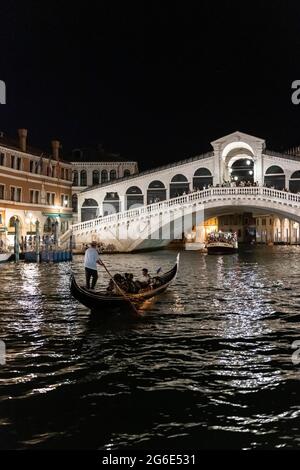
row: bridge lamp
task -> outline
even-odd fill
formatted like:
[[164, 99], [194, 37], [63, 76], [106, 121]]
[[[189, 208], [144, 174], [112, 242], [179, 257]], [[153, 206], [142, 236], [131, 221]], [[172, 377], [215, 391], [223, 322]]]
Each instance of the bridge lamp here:
[[248, 166], [251, 165], [251, 161], [249, 160], [247, 160], [246, 163]]
[[251, 169], [249, 172], [249, 175], [253, 175], [253, 171]]
[[238, 176], [234, 176], [234, 180], [237, 181], [238, 180]]

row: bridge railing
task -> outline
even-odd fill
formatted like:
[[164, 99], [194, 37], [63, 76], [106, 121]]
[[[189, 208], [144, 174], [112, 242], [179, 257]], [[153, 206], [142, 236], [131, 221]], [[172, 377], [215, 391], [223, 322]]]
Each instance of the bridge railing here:
[[165, 209], [175, 208], [182, 205], [198, 201], [208, 201], [220, 197], [226, 199], [229, 197], [234, 199], [239, 196], [252, 196], [265, 197], [273, 200], [282, 201], [288, 201], [300, 204], [300, 194], [296, 194], [265, 187], [252, 186], [254, 187], [214, 187], [195, 192], [156, 203], [134, 209], [130, 209], [126, 211], [113, 214], [72, 225], [73, 232], [87, 231], [104, 225], [117, 223], [142, 217], [143, 215], [150, 216], [158, 213]]

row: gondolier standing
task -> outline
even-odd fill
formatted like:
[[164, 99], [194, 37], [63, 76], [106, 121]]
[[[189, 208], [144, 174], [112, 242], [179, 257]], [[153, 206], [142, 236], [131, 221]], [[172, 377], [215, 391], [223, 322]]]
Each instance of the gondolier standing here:
[[[85, 268], [86, 280], [86, 288], [89, 289], [94, 289], [98, 278], [97, 265], [102, 265], [102, 261], [100, 259], [98, 252], [96, 248], [97, 244], [94, 240], [90, 246], [85, 252], [84, 264]], [[92, 277], [92, 282], [90, 287], [90, 281]]]

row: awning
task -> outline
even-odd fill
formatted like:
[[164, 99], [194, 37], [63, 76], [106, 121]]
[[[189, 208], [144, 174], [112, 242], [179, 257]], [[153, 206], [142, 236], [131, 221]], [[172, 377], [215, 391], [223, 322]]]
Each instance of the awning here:
[[43, 215], [46, 217], [55, 218], [68, 219], [72, 218], [72, 213], [68, 214], [58, 213], [54, 213], [42, 212], [42, 216]]

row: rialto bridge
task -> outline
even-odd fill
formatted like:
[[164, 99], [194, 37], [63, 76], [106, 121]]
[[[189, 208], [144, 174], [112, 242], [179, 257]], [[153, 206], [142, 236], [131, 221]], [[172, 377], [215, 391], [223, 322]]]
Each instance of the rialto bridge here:
[[[78, 214], [80, 222], [72, 227], [73, 240], [78, 245], [94, 240], [111, 245], [118, 251], [130, 251], [165, 246], [172, 240], [189, 234], [196, 229], [198, 239], [202, 241], [206, 234], [204, 228], [207, 220], [218, 219], [217, 225], [228, 229], [243, 226], [246, 218], [250, 234], [254, 229], [257, 242], [299, 243], [300, 201], [300, 158], [289, 153], [281, 154], [267, 150], [265, 140], [239, 132], [235, 132], [211, 143], [213, 151], [181, 161], [84, 190], [78, 196]], [[63, 236], [62, 241], [67, 241], [70, 232]]]

